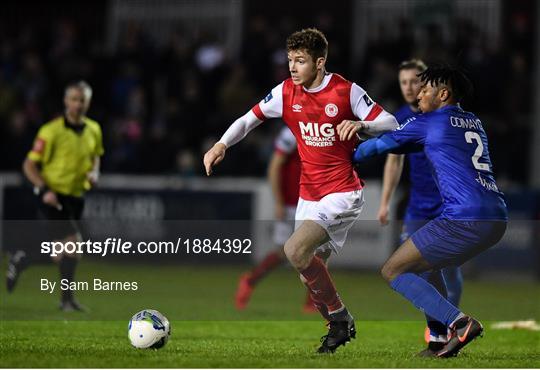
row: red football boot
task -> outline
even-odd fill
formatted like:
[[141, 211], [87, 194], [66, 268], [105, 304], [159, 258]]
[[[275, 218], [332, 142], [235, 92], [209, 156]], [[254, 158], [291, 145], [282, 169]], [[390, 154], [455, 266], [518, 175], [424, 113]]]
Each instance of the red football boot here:
[[244, 310], [247, 306], [254, 289], [254, 287], [249, 282], [250, 275], [251, 274], [247, 273], [240, 276], [236, 293], [235, 298], [235, 305], [238, 310]]

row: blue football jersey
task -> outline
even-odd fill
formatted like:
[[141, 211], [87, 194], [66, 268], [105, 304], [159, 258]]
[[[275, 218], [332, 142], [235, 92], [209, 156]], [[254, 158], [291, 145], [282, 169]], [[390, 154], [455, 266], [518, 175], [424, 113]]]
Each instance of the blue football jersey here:
[[[408, 203], [405, 216], [405, 220], [423, 220], [432, 219], [438, 216], [442, 211], [442, 199], [433, 176], [430, 163], [424, 152], [413, 152], [406, 155], [409, 165], [410, 190]], [[421, 112], [414, 112], [407, 103], [393, 114], [400, 125], [406, 124], [407, 120], [421, 114]]]
[[433, 175], [444, 202], [441, 217], [458, 220], [507, 220], [507, 212], [504, 196], [499, 190], [494, 179], [486, 135], [481, 122], [474, 114], [452, 105], [444, 107], [435, 111], [412, 117], [408, 120], [395, 131], [382, 135], [381, 140], [386, 136], [399, 144], [399, 148], [392, 150], [396, 153], [409, 153], [423, 150], [431, 164]]

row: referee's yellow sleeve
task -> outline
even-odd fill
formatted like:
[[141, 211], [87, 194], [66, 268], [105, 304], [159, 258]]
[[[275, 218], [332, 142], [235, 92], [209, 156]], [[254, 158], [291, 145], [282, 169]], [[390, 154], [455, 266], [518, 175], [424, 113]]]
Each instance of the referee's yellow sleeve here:
[[53, 138], [53, 135], [50, 129], [47, 125], [43, 125], [40, 129], [34, 141], [31, 151], [27, 154], [27, 158], [33, 161], [38, 162], [43, 162], [47, 160], [50, 156]]

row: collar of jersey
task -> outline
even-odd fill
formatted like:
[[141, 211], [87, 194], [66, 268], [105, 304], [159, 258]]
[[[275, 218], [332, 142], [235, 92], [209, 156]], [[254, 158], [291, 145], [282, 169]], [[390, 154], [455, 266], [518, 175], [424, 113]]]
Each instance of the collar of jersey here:
[[437, 110], [440, 111], [444, 111], [453, 109], [462, 110], [460, 111], [464, 110], [459, 105], [455, 105], [451, 104], [453, 105], [448, 105], [443, 107]]
[[71, 129], [77, 133], [81, 133], [84, 129], [86, 125], [86, 123], [82, 122], [79, 125], [73, 124], [70, 123], [65, 115], [64, 116], [64, 124], [66, 128]]
[[321, 91], [325, 88], [326, 88], [330, 81], [333, 75], [332, 73], [327, 73], [324, 77], [322, 83], [318, 86], [314, 88], [310, 89], [303, 87], [304, 91], [305, 91], [309, 93], [315, 93]]

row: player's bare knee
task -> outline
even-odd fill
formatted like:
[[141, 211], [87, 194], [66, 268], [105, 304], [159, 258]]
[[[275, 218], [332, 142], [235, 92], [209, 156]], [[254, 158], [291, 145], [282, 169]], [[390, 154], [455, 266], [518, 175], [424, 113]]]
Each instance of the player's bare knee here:
[[295, 247], [293, 242], [289, 239], [285, 244], [283, 248], [283, 251], [286, 257], [286, 258], [290, 260], [294, 252]]
[[297, 270], [301, 271], [308, 267], [309, 263], [309, 259], [307, 261], [304, 255], [300, 250], [296, 249], [288, 257], [288, 258], [291, 263]]
[[383, 266], [380, 273], [387, 283], [391, 283], [396, 276], [398, 275], [397, 271], [393, 268], [392, 263], [386, 262]]
[[285, 245], [284, 250], [288, 260], [296, 269], [300, 271], [306, 268], [310, 261], [308, 257], [307, 259], [303, 248], [302, 248], [301, 244], [295, 243], [289, 240]]
[[297, 251], [297, 244], [293, 242], [289, 239], [285, 244], [284, 247], [284, 251], [285, 255], [292, 265], [295, 266], [295, 262], [297, 259], [298, 252]]

